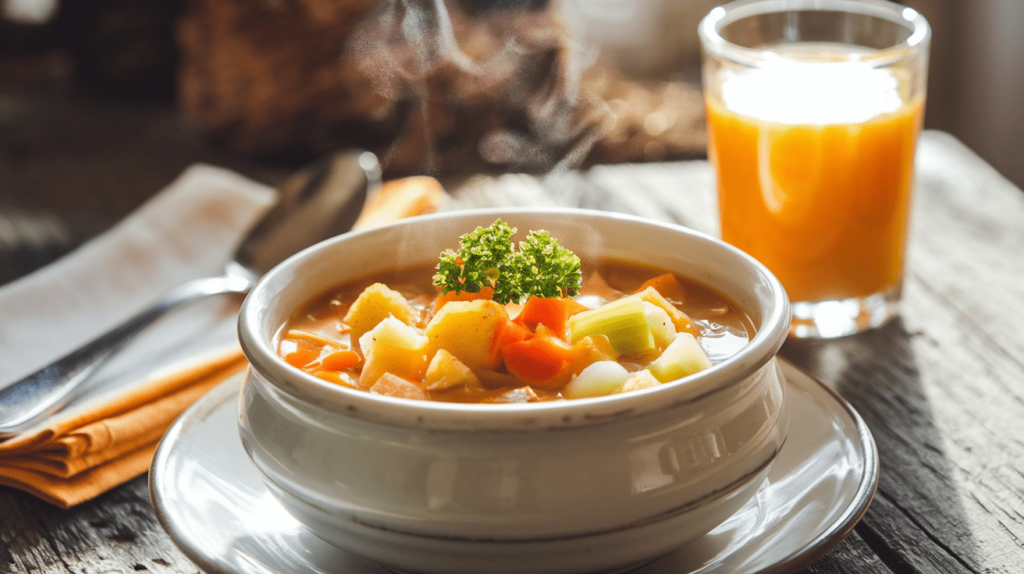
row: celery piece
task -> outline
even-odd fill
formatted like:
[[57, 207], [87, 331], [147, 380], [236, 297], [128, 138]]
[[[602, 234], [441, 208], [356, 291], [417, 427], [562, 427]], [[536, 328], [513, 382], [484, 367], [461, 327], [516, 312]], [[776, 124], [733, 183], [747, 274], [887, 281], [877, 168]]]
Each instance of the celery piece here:
[[675, 339], [655, 361], [650, 365], [649, 369], [654, 376], [663, 383], [679, 379], [706, 369], [712, 366], [711, 362], [694, 336], [688, 333], [678, 333]]
[[655, 349], [655, 341], [647, 317], [647, 312], [641, 300], [635, 296], [628, 296], [592, 310], [581, 312], [569, 318], [567, 322], [571, 343], [575, 343], [587, 336], [606, 335], [614, 350], [620, 355], [633, 355], [649, 352]]
[[630, 378], [630, 373], [621, 365], [614, 361], [598, 361], [588, 366], [566, 385], [561, 392], [564, 397], [571, 399], [609, 395], [617, 391]]

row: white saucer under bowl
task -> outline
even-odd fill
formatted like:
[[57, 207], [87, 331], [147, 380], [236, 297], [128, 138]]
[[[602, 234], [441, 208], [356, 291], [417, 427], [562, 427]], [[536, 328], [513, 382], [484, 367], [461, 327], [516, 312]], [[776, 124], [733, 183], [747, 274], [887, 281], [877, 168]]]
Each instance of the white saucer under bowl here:
[[[831, 390], [784, 360], [780, 360], [787, 380], [791, 408], [789, 436], [765, 482], [755, 496], [730, 519], [705, 536], [638, 569], [633, 574], [744, 573], [798, 569], [824, 554], [854, 527], [869, 505], [878, 481], [877, 451], [869, 430], [854, 409]], [[167, 432], [157, 452], [150, 473], [150, 494], [159, 520], [175, 544], [207, 574], [317, 573], [322, 574], [386, 574], [386, 570], [323, 541], [289, 515], [267, 489], [242, 447], [238, 432], [239, 375], [218, 386], [184, 413]]]

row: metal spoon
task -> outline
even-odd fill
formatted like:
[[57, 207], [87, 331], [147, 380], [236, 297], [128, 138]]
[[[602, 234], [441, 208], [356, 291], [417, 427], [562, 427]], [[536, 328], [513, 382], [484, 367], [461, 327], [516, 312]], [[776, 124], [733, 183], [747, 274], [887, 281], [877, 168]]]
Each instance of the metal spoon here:
[[209, 296], [228, 293], [247, 293], [261, 276], [289, 256], [308, 246], [351, 229], [360, 214], [369, 194], [379, 187], [381, 171], [375, 156], [369, 152], [349, 151], [326, 158], [296, 173], [278, 188], [279, 199], [276, 205], [252, 227], [237, 248], [233, 260], [227, 264], [223, 276], [193, 280], [168, 291], [149, 308], [64, 357], [0, 391], [0, 441], [15, 436], [41, 418], [57, 411], [69, 402], [70, 393], [147, 326], [174, 309]]

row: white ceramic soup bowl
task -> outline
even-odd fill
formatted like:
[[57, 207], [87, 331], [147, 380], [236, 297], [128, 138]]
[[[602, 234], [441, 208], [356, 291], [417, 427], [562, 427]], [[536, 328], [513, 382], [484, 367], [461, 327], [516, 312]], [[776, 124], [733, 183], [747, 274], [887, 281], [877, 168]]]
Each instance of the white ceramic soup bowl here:
[[[251, 364], [241, 395], [239, 426], [244, 447], [269, 488], [291, 514], [322, 539], [396, 571], [445, 574], [610, 572], [632, 568], [705, 534], [738, 510], [758, 490], [784, 441], [788, 424], [785, 382], [774, 357], [787, 335], [790, 314], [787, 296], [776, 278], [755, 260], [720, 241], [684, 228], [621, 215], [579, 210], [480, 210], [415, 218], [380, 229], [338, 236], [295, 255], [267, 274], [246, 299], [239, 318], [240, 343]], [[275, 354], [277, 333], [290, 316], [308, 300], [343, 282], [394, 266], [434, 265], [441, 250], [458, 247], [458, 236], [500, 218], [519, 230], [518, 240], [530, 230], [546, 229], [584, 259], [599, 256], [664, 267], [719, 289], [749, 313], [759, 331], [734, 357], [688, 378], [645, 390], [597, 398], [523, 404], [458, 404], [400, 399], [339, 387], [290, 367]]]

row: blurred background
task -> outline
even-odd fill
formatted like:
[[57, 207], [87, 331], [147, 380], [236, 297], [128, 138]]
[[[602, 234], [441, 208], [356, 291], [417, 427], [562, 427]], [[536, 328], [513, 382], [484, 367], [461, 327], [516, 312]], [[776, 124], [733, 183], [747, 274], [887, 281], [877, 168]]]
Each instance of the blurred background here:
[[[1017, 0], [904, 0], [900, 2], [917, 10], [927, 18], [933, 30], [925, 127], [952, 133], [1018, 186], [1024, 188], [1024, 33], [1024, 2]], [[694, 30], [702, 17], [721, 2], [717, 0], [572, 0], [568, 4], [584, 15], [584, 36], [614, 54], [616, 64], [634, 73], [668, 77], [677, 76], [699, 80], [699, 42]]]
[[[540, 173], [599, 164], [705, 158], [704, 110], [700, 94], [698, 21], [720, 1], [703, 0], [31, 0], [0, 0], [0, 284], [32, 270], [113, 224], [196, 161], [215, 163], [272, 185], [305, 162], [338, 147], [359, 146], [379, 154], [387, 176], [430, 174], [441, 178], [516, 171]], [[925, 15], [934, 27], [925, 128], [950, 131], [1016, 184], [1024, 187], [1024, 4], [1018, 0], [912, 0], [905, 2]]]

